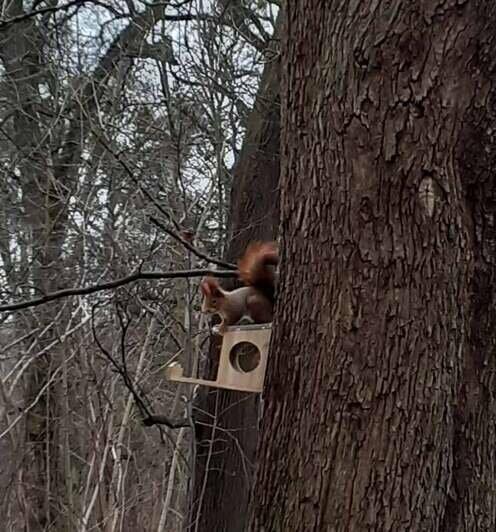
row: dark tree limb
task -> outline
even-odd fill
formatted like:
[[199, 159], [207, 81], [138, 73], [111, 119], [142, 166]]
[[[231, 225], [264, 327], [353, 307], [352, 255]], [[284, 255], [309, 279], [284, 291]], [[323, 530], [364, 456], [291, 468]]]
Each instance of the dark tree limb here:
[[176, 420], [170, 420], [167, 416], [158, 414], [150, 414], [143, 419], [143, 423], [146, 427], [150, 427], [156, 425], [163, 425], [169, 428], [173, 429], [185, 427], [190, 427], [191, 425], [188, 421], [184, 419]]
[[41, 305], [56, 300], [67, 297], [79, 295], [86, 295], [100, 291], [112, 289], [138, 281], [143, 280], [151, 280], [200, 277], [206, 275], [212, 275], [218, 277], [236, 277], [238, 272], [231, 270], [193, 269], [195, 270], [174, 270], [166, 272], [153, 271], [145, 272], [139, 271], [124, 277], [98, 284], [82, 287], [69, 288], [56, 291], [30, 300], [26, 300], [15, 303], [0, 305], [0, 312], [19, 310]]

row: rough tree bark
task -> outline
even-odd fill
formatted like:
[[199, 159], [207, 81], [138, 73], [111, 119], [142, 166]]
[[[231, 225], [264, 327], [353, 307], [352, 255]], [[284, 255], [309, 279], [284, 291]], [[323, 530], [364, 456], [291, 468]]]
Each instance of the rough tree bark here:
[[276, 320], [265, 390], [265, 409], [250, 530], [277, 531], [301, 530], [454, 531], [494, 531], [496, 527], [495, 417], [495, 345], [496, 187], [492, 171], [496, 161], [496, 5], [492, 1], [419, 0], [415, 2], [342, 2], [334, 0], [289, 0], [283, 42], [281, 217], [282, 264]]
[[[250, 492], [252, 485], [260, 415], [259, 395], [204, 388], [199, 391], [195, 401], [196, 457], [193, 498], [190, 510], [190, 526], [196, 531], [240, 532], [246, 530]], [[280, 125], [279, 114], [279, 56], [266, 63], [254, 109], [249, 118], [246, 134], [241, 152], [233, 173], [229, 223], [229, 246], [226, 259], [233, 261], [242, 254], [248, 242], [259, 239], [268, 240], [275, 237], [278, 220], [279, 138]], [[212, 378], [218, 361], [220, 344], [217, 337], [212, 337], [207, 364], [204, 370], [205, 378]]]

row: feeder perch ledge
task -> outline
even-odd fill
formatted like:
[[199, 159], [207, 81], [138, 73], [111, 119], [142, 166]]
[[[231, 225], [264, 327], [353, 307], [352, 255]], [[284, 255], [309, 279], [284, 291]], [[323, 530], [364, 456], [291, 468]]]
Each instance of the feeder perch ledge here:
[[172, 363], [166, 368], [165, 373], [167, 380], [171, 381], [202, 385], [233, 390], [251, 392], [262, 392], [264, 382], [271, 332], [271, 323], [261, 324], [239, 325], [228, 327], [222, 338], [222, 344], [216, 380], [199, 379], [183, 376], [183, 369], [180, 364], [176, 362]]

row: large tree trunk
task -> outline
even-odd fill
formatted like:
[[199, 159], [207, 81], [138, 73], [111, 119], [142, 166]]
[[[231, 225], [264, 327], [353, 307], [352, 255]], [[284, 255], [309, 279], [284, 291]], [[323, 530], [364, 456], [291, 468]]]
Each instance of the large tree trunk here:
[[278, 307], [265, 392], [265, 405], [251, 530], [278, 531], [300, 530], [455, 531], [496, 531], [495, 341], [496, 189], [492, 169], [496, 161], [496, 111], [495, 107], [496, 5], [491, 1], [344, 2], [313, 0], [289, 0], [287, 27], [283, 33], [282, 144], [281, 208], [283, 245]]
[[[259, 395], [204, 388], [199, 391], [195, 402], [196, 462], [190, 520], [193, 531], [241, 532], [246, 529], [250, 491], [252, 487], [260, 411]], [[246, 134], [240, 156], [233, 173], [229, 226], [229, 246], [226, 258], [233, 261], [242, 254], [248, 242], [259, 239], [264, 240], [275, 238], [278, 220], [279, 142], [280, 121], [279, 116], [279, 83], [280, 79], [279, 58], [266, 63], [254, 109], [248, 121]], [[212, 337], [207, 366], [204, 370], [205, 378], [212, 378], [217, 367], [220, 346], [219, 337]]]

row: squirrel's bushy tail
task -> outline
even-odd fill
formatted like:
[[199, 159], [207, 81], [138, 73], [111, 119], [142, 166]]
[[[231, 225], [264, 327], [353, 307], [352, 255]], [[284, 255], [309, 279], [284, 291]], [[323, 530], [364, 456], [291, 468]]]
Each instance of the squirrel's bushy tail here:
[[257, 288], [273, 302], [274, 302], [276, 279], [275, 266], [277, 266], [279, 260], [279, 256], [277, 242], [253, 242], [249, 244], [243, 256], [238, 261], [239, 278], [246, 284]]

